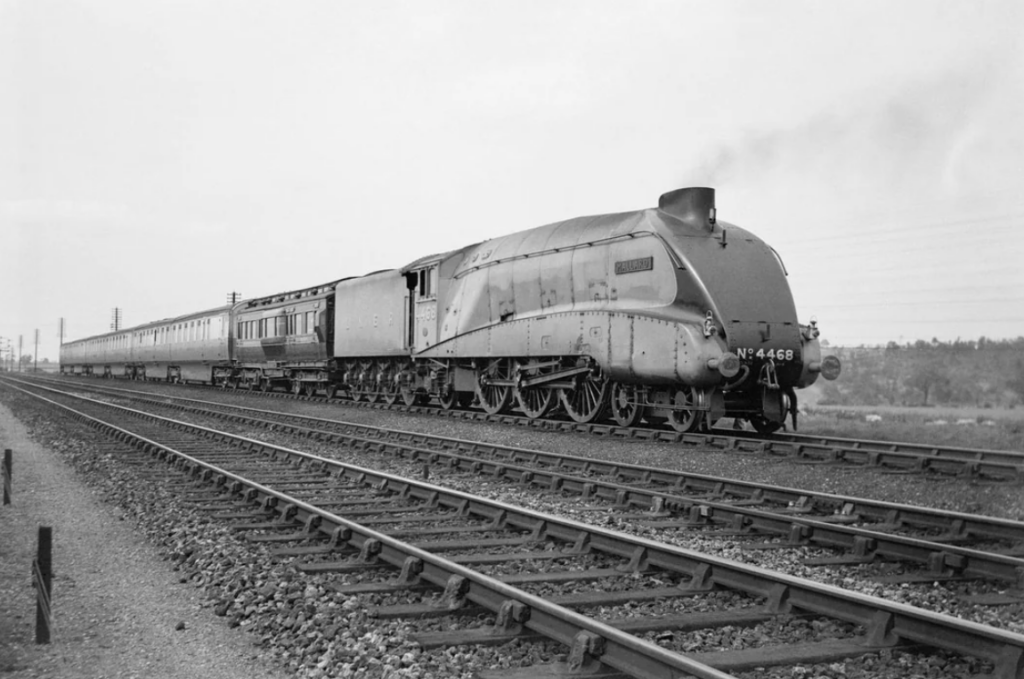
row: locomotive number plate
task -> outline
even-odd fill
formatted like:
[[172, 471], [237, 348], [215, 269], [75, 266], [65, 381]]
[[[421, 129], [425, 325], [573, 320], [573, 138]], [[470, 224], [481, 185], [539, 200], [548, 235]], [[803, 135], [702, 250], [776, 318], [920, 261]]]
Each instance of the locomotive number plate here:
[[757, 350], [750, 348], [741, 348], [736, 350], [737, 356], [742, 360], [755, 359], [753, 358], [764, 359], [772, 359], [776, 361], [792, 361], [795, 357], [795, 352], [791, 349], [770, 349], [766, 350], [762, 348]]
[[618, 275], [650, 270], [653, 270], [653, 256], [615, 262], [615, 274]]

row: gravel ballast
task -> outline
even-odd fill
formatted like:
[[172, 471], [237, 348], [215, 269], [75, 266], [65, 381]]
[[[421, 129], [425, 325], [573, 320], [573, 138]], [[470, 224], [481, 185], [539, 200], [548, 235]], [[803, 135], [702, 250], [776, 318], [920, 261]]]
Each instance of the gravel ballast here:
[[[190, 593], [193, 615], [204, 616], [222, 631], [249, 630], [249, 646], [243, 639], [241, 655], [269, 667], [273, 657], [282, 676], [293, 670], [307, 677], [470, 677], [475, 669], [528, 665], [559, 658], [564, 649], [523, 646], [521, 657], [518, 642], [498, 649], [455, 647], [423, 653], [408, 641], [408, 623], [368, 619], [367, 608], [384, 602], [378, 597], [333, 596], [321, 578], [295, 579], [294, 571], [239, 549], [234, 536], [188, 508], [157, 506], [156, 498], [120, 472], [113, 460], [101, 463], [105, 475], [90, 495], [94, 503], [99, 496], [118, 507], [107, 510], [106, 524], [123, 529], [130, 524], [157, 546], [149, 549], [159, 571], [170, 574], [168, 580], [139, 586]], [[371, 409], [350, 409], [296, 402], [295, 409], [333, 417], [449, 434], [458, 429], [461, 436], [545, 448], [581, 447], [581, 454], [595, 457], [668, 462], [670, 466], [728, 469], [753, 477], [798, 476], [809, 485], [872, 484], [879, 495], [901, 495], [911, 488], [928, 496], [934, 504], [966, 505], [994, 490], [1009, 492], [1005, 487], [978, 488], [975, 484], [939, 483], [939, 487], [956, 491], [936, 501], [934, 480], [871, 474], [872, 481], [826, 469], [788, 464], [776, 460], [659, 444], [642, 443], [536, 431], [514, 427], [394, 414]], [[979, 670], [972, 663], [944, 660], [938, 667], [907, 666], [908, 656], [884, 651], [879, 657], [821, 667], [775, 669], [755, 676], [862, 677], [905, 676], [968, 677]], [[21, 408], [24, 399], [17, 397], [19, 415], [31, 424], [38, 441], [50, 440], [68, 426], [58, 417], [51, 424], [47, 409]], [[98, 673], [47, 674], [50, 670], [22, 667], [23, 676], [235, 676], [206, 671], [194, 674], [174, 674], [146, 667]], [[506, 499], [530, 505], [528, 494], [514, 486], [493, 489]], [[55, 446], [63, 456], [77, 457], [74, 436]], [[752, 631], [755, 637], [781, 641], [778, 626]], [[468, 623], [463, 619], [447, 618], [437, 621], [442, 628], [458, 628]], [[690, 651], [711, 642], [702, 639], [677, 639]], [[274, 439], [281, 436], [264, 432], [255, 436]], [[25, 625], [28, 629], [35, 615], [30, 611]], [[185, 630], [168, 634], [182, 634], [191, 630], [184, 618]], [[243, 676], [279, 676], [248, 673]], [[8, 572], [4, 550], [4, 573]]]

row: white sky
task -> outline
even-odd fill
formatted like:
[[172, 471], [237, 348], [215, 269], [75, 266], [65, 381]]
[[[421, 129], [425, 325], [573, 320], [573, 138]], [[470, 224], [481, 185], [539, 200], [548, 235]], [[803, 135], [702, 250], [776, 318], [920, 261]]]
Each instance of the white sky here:
[[58, 318], [67, 318], [69, 339], [107, 331], [113, 306], [130, 325], [220, 305], [232, 289], [249, 298], [404, 264], [420, 256], [570, 217], [655, 206], [660, 193], [684, 186], [715, 186], [719, 218], [755, 232], [782, 253], [802, 320], [815, 316], [833, 344], [1024, 336], [1024, 2], [1004, 1], [696, 2], [547, 1], [383, 2], [224, 0], [0, 0], [0, 338], [41, 333], [40, 357], [56, 359]]

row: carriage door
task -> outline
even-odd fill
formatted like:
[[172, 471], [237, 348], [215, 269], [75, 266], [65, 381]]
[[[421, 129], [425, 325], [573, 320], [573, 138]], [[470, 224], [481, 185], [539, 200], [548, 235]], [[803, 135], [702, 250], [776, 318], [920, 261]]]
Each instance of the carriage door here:
[[415, 271], [415, 287], [410, 290], [410, 298], [412, 303], [413, 319], [413, 336], [410, 344], [416, 354], [433, 346], [437, 341], [437, 300], [438, 266], [434, 264]]

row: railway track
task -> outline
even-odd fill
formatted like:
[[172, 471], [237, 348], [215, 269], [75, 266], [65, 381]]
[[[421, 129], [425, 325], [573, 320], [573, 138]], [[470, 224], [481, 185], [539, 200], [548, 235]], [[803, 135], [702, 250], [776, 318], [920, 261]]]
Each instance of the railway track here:
[[[180, 460], [178, 464], [259, 507], [258, 512], [275, 512], [276, 519], [242, 526], [288, 542], [303, 541], [302, 551], [281, 555], [309, 559], [295, 564], [299, 571], [338, 574], [373, 571], [386, 564], [399, 571], [384, 583], [338, 584], [352, 594], [404, 594], [403, 602], [382, 606], [376, 614], [426, 620], [481, 608], [493, 614], [495, 623], [483, 629], [425, 630], [418, 638], [421, 645], [487, 643], [541, 636], [570, 647], [569, 664], [579, 668], [592, 662], [628, 676], [720, 676], [749, 668], [812, 662], [921, 645], [982, 659], [997, 677], [1021, 677], [1024, 672], [1024, 636], [1014, 634], [597, 527], [338, 462], [112, 405], [78, 399], [90, 409], [139, 419], [134, 435], [110, 423], [89, 422], [158, 456]], [[692, 630], [734, 625], [763, 631], [806, 615], [817, 621], [815, 642], [751, 648], [693, 656], [682, 655]], [[715, 610], [716, 592], [734, 592], [743, 602], [726, 610]], [[624, 614], [642, 602], [655, 602], [655, 613], [632, 618]], [[160, 442], [169, 428], [182, 452]], [[359, 525], [332, 512], [332, 507], [361, 519]], [[708, 612], [694, 615], [694, 601], [700, 599]], [[240, 501], [216, 492], [226, 505]], [[408, 537], [418, 538], [418, 546], [400, 542]], [[356, 556], [341, 562], [336, 557], [348, 553]]]
[[[560, 417], [536, 419], [512, 413], [491, 415], [479, 410], [445, 409], [427, 405], [389, 404], [379, 399], [355, 401], [334, 399], [319, 395], [300, 395], [289, 392], [252, 390], [244, 392], [255, 396], [329, 403], [342, 403], [347, 406], [431, 414], [459, 419], [494, 422], [554, 430], [591, 433], [595, 435], [670, 442], [786, 457], [799, 461], [873, 467], [908, 473], [929, 473], [1014, 482], [1024, 481], [1024, 452], [968, 448], [914, 443], [881, 441], [781, 432], [766, 436], [751, 432], [717, 429], [696, 433], [682, 433], [667, 429], [647, 426], [623, 427], [612, 424], [582, 424]], [[67, 378], [52, 381], [68, 384]], [[211, 389], [209, 385], [189, 385]]]
[[726, 528], [749, 541], [745, 549], [792, 549], [809, 546], [841, 553], [799, 560], [805, 566], [859, 566], [865, 564], [903, 564], [903, 573], [876, 576], [875, 581], [890, 584], [986, 579], [1010, 589], [969, 597], [968, 601], [1008, 604], [1024, 602], [1024, 522], [825, 493], [555, 453], [491, 444], [178, 397], [145, 397], [133, 392], [97, 388], [98, 393], [131, 398], [151, 407], [231, 420], [236, 423], [396, 455], [452, 471], [465, 471], [577, 496], [591, 502], [591, 511], [617, 510], [609, 519], [665, 532]]

